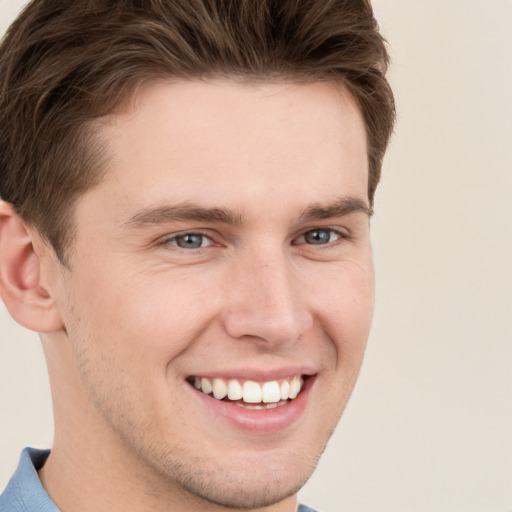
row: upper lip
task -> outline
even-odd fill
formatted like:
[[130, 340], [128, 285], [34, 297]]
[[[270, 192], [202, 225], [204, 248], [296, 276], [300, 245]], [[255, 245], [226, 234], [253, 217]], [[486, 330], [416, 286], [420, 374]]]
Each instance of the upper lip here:
[[249, 380], [257, 382], [264, 382], [282, 379], [292, 378], [296, 376], [311, 376], [316, 375], [317, 371], [310, 366], [295, 366], [291, 367], [284, 367], [272, 369], [266, 368], [240, 368], [229, 370], [213, 370], [199, 371], [188, 376], [189, 377], [221, 378], [227, 380], [232, 379], [245, 380]]

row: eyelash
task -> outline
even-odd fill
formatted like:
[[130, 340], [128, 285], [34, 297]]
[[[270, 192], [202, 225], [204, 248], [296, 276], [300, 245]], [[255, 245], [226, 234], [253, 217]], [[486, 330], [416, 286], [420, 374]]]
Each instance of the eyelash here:
[[[318, 227], [302, 232], [302, 234], [292, 240], [292, 245], [296, 246], [301, 244], [315, 246], [315, 245], [331, 247], [343, 240], [349, 239], [350, 237], [347, 233], [331, 227]], [[188, 231], [186, 232], [182, 232], [163, 239], [159, 244], [163, 246], [173, 245], [182, 250], [187, 252], [198, 251], [215, 244], [214, 240], [208, 234], [198, 231]], [[329, 235], [329, 240], [325, 243], [321, 243], [317, 244], [313, 243], [297, 242], [298, 239], [305, 238], [308, 234], [312, 234], [316, 232], [327, 232]], [[197, 247], [180, 247], [176, 241], [180, 238], [189, 237], [201, 237], [201, 243], [205, 240], [209, 241], [208, 245]], [[336, 240], [330, 240], [333, 235], [337, 237]]]

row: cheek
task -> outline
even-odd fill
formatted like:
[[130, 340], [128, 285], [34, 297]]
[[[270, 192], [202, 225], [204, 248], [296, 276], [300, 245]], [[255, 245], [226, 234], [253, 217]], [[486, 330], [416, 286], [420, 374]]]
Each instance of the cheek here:
[[128, 279], [118, 276], [111, 279], [115, 286], [106, 287], [101, 300], [85, 305], [88, 318], [94, 319], [91, 328], [102, 345], [101, 350], [115, 351], [117, 360], [129, 358], [132, 364], [136, 360], [142, 365], [149, 364], [154, 368], [165, 366], [187, 348], [208, 324], [213, 314], [213, 302], [205, 299], [208, 287], [208, 280], [194, 279], [193, 282], [178, 275], [137, 275]]
[[350, 269], [346, 267], [336, 275], [336, 279], [332, 278], [329, 292], [323, 296], [322, 301], [326, 330], [336, 349], [338, 363], [345, 367], [349, 366], [360, 367], [370, 329], [373, 314], [374, 300], [374, 279], [373, 268], [370, 261], [366, 267], [350, 265]]

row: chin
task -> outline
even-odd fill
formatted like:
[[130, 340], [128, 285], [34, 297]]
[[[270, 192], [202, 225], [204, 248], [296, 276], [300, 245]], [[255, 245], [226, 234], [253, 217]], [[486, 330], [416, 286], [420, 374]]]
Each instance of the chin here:
[[315, 468], [302, 469], [298, 475], [295, 468], [283, 475], [282, 467], [276, 471], [271, 467], [265, 467], [255, 475], [254, 471], [243, 476], [227, 471], [219, 471], [215, 477], [205, 475], [198, 479], [196, 474], [191, 478], [185, 477], [182, 483], [183, 488], [190, 494], [204, 501], [224, 507], [236, 509], [257, 509], [273, 505], [294, 496], [307, 481]]
[[[196, 502], [198, 510], [202, 510], [206, 503], [234, 509], [258, 509], [281, 502], [297, 494], [313, 473], [323, 449], [314, 455], [310, 445], [310, 450], [297, 450], [293, 453], [281, 450], [271, 451], [263, 449], [260, 454], [240, 453], [238, 457], [213, 462], [199, 457], [192, 459], [182, 458], [174, 451], [166, 456], [161, 453], [158, 462], [153, 459], [153, 470], [157, 470], [161, 479], [167, 482], [170, 493], [175, 493], [177, 486], [183, 493], [183, 498], [187, 503]], [[161, 491], [163, 482], [159, 480], [158, 487]]]

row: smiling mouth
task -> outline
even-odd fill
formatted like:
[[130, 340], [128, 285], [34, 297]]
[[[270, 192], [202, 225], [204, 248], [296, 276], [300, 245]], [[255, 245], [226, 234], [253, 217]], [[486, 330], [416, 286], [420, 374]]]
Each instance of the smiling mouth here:
[[269, 409], [283, 406], [296, 398], [300, 393], [303, 388], [304, 382], [304, 376], [299, 375], [289, 378], [263, 382], [250, 381], [252, 380], [241, 381], [237, 379], [211, 378], [191, 376], [186, 381], [199, 391], [216, 399], [225, 402], [231, 402], [235, 405], [248, 409]]

